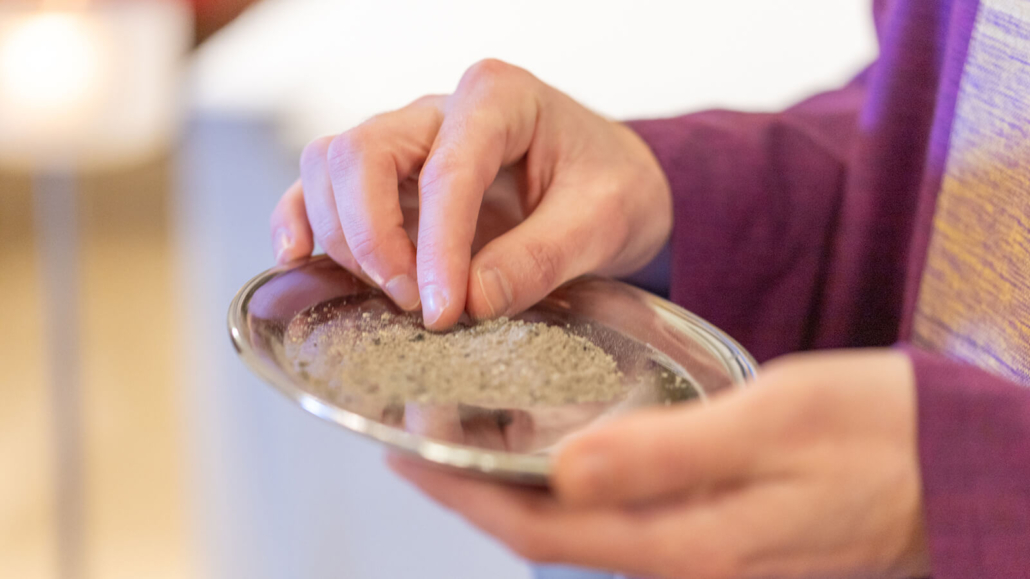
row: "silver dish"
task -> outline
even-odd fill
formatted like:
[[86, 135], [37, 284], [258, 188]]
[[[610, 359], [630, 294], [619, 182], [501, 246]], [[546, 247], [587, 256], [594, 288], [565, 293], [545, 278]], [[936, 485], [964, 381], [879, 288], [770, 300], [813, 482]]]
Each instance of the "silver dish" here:
[[740, 345], [706, 321], [665, 300], [624, 283], [597, 277], [583, 277], [565, 284], [527, 312], [515, 318], [561, 326], [592, 341], [613, 356], [624, 377], [626, 392], [609, 401], [550, 405], [482, 404], [472, 400], [446, 404], [341, 396], [291, 358], [289, 340], [329, 341], [332, 332], [318, 333], [329, 324], [370, 311], [401, 313], [385, 296], [322, 255], [261, 273], [242, 287], [230, 305], [228, 321], [232, 341], [241, 358], [252, 371], [311, 414], [383, 443], [388, 447], [464, 473], [528, 485], [547, 486], [551, 451], [566, 437], [605, 420], [645, 407], [700, 402], [723, 390], [744, 387], [756, 374], [756, 362]]

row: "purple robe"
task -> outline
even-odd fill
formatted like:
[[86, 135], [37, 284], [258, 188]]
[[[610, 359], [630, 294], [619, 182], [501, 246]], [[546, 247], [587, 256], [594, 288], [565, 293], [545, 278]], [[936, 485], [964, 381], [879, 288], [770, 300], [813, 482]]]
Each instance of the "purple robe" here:
[[1030, 117], [1030, 36], [1030, 0], [896, 0], [875, 2], [881, 52], [877, 61], [844, 88], [814, 97], [782, 113], [760, 114], [713, 110], [668, 119], [635, 121], [630, 125], [648, 142], [667, 174], [675, 199], [675, 225], [671, 246], [671, 298], [727, 331], [763, 361], [788, 352], [828, 348], [898, 345], [912, 357], [917, 381], [919, 450], [931, 562], [935, 578], [1030, 577], [1030, 305], [1030, 238]]

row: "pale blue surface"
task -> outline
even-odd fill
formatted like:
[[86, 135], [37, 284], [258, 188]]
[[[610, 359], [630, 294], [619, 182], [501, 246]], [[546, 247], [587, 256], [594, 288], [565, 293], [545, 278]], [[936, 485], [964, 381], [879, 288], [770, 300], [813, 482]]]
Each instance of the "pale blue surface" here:
[[272, 124], [253, 121], [199, 118], [192, 122], [183, 142], [180, 177], [175, 211], [183, 258], [180, 281], [181, 296], [190, 315], [182, 321], [186, 335], [182, 379], [187, 390], [186, 429], [190, 434], [196, 521], [194, 536], [201, 555], [202, 576], [221, 579], [338, 579], [455, 578], [528, 579], [529, 567], [490, 539], [422, 497], [386, 469], [379, 447], [305, 413], [250, 374], [236, 358], [226, 330], [226, 310], [235, 291], [250, 277], [272, 265], [267, 229], [268, 217], [280, 193], [295, 178], [297, 153], [279, 148]]
[[582, 570], [569, 567], [559, 566], [541, 566], [534, 568], [533, 575], [534, 579], [620, 579], [616, 576], [607, 572], [599, 572]]

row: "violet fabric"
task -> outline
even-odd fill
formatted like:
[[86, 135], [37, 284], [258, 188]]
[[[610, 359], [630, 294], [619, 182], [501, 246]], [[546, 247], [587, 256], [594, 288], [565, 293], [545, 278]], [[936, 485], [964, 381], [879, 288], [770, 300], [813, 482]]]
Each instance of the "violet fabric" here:
[[[908, 340], [938, 193], [945, 168], [956, 101], [978, 5], [975, 0], [898, 0], [875, 2], [881, 54], [877, 62], [843, 89], [814, 97], [780, 114], [752, 114], [713, 110], [669, 119], [636, 121], [630, 125], [648, 142], [667, 174], [675, 196], [675, 229], [671, 243], [671, 298], [723, 328], [763, 361], [784, 353], [821, 348], [883, 346]], [[965, 363], [905, 346], [915, 366], [919, 404], [919, 445], [933, 573], [939, 579], [979, 577], [1030, 577], [1030, 389]]]
[[919, 427], [919, 450], [923, 467], [924, 501], [934, 573], [936, 578], [1014, 578], [1030, 576], [1030, 445], [1030, 398], [1026, 389], [972, 367], [913, 348], [907, 348], [915, 366], [920, 412]]

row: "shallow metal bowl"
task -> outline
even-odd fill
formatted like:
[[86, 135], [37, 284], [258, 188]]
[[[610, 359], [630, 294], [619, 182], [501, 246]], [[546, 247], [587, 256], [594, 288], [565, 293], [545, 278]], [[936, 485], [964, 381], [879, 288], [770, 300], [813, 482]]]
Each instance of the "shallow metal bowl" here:
[[549, 453], [566, 437], [602, 421], [644, 407], [699, 402], [722, 390], [744, 386], [755, 375], [756, 363], [740, 345], [706, 321], [665, 300], [624, 283], [596, 277], [584, 277], [565, 284], [517, 319], [558, 325], [595, 343], [614, 358], [624, 378], [624, 392], [612, 400], [553, 405], [485, 403], [469, 399], [447, 404], [399, 400], [379, 400], [371, 396], [339, 395], [323, 376], [313, 375], [291, 355], [290, 342], [302, 341], [309, 347], [325, 348], [326, 356], [347, 344], [330, 344], [334, 334], [326, 330], [330, 325], [371, 312], [401, 313], [385, 296], [322, 255], [262, 273], [243, 286], [231, 303], [228, 320], [233, 345], [251, 370], [310, 413], [429, 462], [479, 476], [532, 485], [546, 485], [550, 471]]

